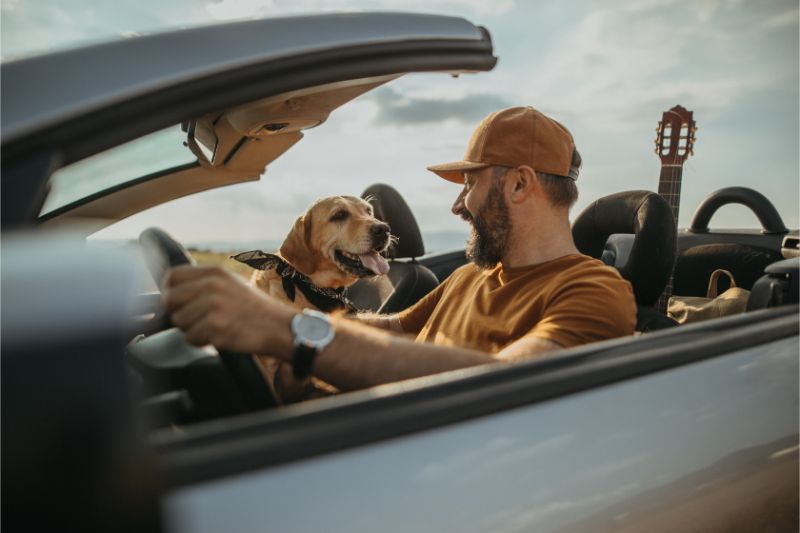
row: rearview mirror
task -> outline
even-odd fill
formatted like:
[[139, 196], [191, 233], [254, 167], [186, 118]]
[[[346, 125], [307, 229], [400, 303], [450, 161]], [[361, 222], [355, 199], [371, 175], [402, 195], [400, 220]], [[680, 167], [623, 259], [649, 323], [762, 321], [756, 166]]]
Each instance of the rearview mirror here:
[[204, 120], [190, 120], [186, 128], [187, 132], [187, 145], [200, 162], [212, 165], [215, 163], [215, 157], [218, 143], [218, 139], [210, 121]]

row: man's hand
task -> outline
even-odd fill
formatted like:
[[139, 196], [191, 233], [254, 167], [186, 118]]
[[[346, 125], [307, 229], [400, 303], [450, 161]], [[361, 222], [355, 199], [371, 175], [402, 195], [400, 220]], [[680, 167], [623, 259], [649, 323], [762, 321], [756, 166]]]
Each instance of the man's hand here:
[[185, 331], [188, 342], [199, 346], [210, 344], [220, 349], [246, 353], [269, 353], [288, 358], [291, 347], [290, 321], [294, 313], [292, 309], [262, 293], [250, 288], [236, 275], [220, 267], [204, 267], [178, 266], [168, 272], [163, 293], [166, 310], [170, 313], [173, 324]]

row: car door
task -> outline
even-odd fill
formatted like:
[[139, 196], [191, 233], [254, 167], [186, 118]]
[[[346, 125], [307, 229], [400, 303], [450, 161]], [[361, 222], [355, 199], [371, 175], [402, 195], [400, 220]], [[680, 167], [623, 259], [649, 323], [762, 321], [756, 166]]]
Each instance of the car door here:
[[189, 429], [181, 436], [165, 430], [152, 436], [172, 485], [163, 501], [164, 516], [175, 531], [376, 531], [530, 531], [553, 532], [606, 531], [793, 531], [797, 521], [798, 415], [798, 339], [797, 306], [788, 306], [570, 350], [561, 357], [506, 367], [481, 367], [379, 388], [267, 414]]

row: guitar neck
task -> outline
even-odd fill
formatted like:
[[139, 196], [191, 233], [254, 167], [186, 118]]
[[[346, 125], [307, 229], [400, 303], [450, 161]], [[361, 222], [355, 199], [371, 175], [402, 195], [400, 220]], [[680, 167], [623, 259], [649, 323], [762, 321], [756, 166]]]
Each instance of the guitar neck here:
[[[662, 164], [659, 182], [658, 192], [667, 202], [671, 209], [676, 227], [678, 226], [678, 221], [681, 189], [682, 177], [682, 164]], [[656, 309], [663, 314], [667, 314], [668, 301], [672, 294], [673, 286], [673, 273], [671, 273], [667, 284], [663, 292], [656, 305]]]
[[677, 229], [680, 202], [682, 175], [683, 168], [681, 164], [662, 164], [658, 189], [658, 194], [666, 200], [672, 211]]

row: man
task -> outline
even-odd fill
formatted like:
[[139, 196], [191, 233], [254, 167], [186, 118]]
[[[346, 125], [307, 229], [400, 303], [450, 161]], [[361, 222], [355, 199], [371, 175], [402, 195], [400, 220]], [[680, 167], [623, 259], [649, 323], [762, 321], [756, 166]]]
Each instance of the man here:
[[[177, 267], [170, 272], [164, 296], [174, 324], [185, 330], [188, 340], [197, 345], [210, 344], [237, 352], [269, 354], [292, 363], [297, 377], [313, 374], [343, 391], [485, 363], [527, 359], [577, 345], [633, 333], [636, 309], [630, 285], [613, 269], [578, 252], [573, 243], [567, 212], [578, 196], [575, 184], [581, 162], [570, 133], [560, 124], [529, 106], [500, 110], [483, 120], [472, 136], [464, 160], [428, 168], [442, 177], [464, 185], [451, 210], [473, 224], [467, 251], [470, 261], [419, 302], [396, 316], [362, 316], [357, 320], [298, 311], [250, 288], [221, 268]], [[415, 334], [415, 340], [395, 333]]]

